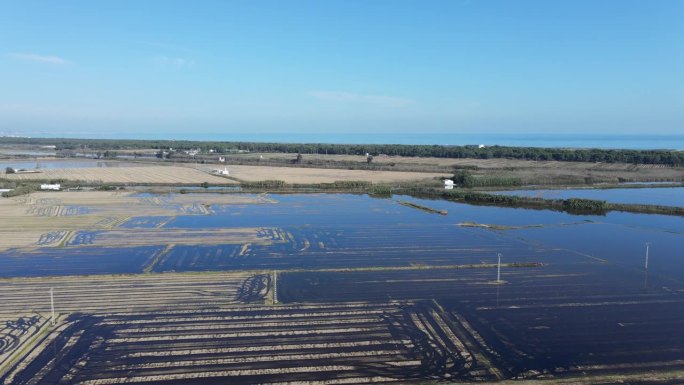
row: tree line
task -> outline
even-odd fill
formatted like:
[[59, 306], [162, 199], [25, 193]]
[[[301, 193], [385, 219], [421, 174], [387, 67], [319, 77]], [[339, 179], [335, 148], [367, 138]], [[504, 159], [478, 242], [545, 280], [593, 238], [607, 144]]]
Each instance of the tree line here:
[[88, 139], [46, 138], [0, 138], [0, 143], [56, 145], [58, 151], [69, 150], [85, 150], [154, 149], [162, 150], [172, 148], [176, 150], [198, 149], [204, 152], [211, 150], [219, 154], [242, 152], [267, 152], [305, 154], [369, 155], [374, 156], [381, 155], [415, 157], [494, 159], [498, 158], [545, 161], [605, 162], [610, 163], [655, 164], [678, 166], [684, 166], [684, 152], [671, 150], [582, 149], [525, 147], [492, 146], [483, 148], [473, 145], [458, 146], [442, 145], [362, 144], [289, 143], [196, 141], [174, 140], [110, 140]]

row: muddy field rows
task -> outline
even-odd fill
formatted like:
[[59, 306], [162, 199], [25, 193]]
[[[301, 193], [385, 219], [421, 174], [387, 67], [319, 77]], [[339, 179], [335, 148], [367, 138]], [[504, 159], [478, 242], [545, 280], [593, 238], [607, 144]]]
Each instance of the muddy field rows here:
[[254, 273], [218, 273], [214, 274], [178, 274], [122, 276], [78, 276], [5, 279], [0, 280], [0, 296], [3, 304], [0, 308], [0, 324], [5, 325], [0, 330], [0, 373], [8, 368], [24, 349], [30, 349], [51, 327], [51, 289], [53, 294], [56, 318], [59, 324], [75, 313], [93, 315], [113, 313], [126, 314], [148, 311], [163, 311], [173, 309], [177, 311], [191, 311], [229, 308], [239, 303], [258, 302], [263, 303], [268, 290], [267, 286], [255, 286], [250, 284], [254, 277]]
[[74, 313], [40, 343], [46, 346], [28, 365], [19, 365], [2, 379], [5, 383], [24, 384], [32, 383], [117, 384], [121, 383], [176, 384], [200, 381], [207, 384], [291, 383], [297, 381], [313, 384], [345, 383], [414, 382], [455, 378], [478, 380], [496, 379], [499, 374], [481, 351], [475, 339], [449, 315], [432, 303], [395, 302], [378, 304], [354, 303], [280, 306], [276, 307], [236, 307], [230, 310], [194, 312], [173, 311], [149, 313], [90, 315]]
[[204, 307], [221, 306], [240, 302], [239, 293], [244, 283], [255, 274], [247, 272], [233, 273], [187, 274], [166, 274], [115, 276], [82, 276], [6, 279], [0, 280], [0, 294], [3, 299], [3, 305], [0, 309], [0, 321], [11, 320], [15, 314], [32, 314], [45, 316], [50, 308], [49, 289], [53, 289], [56, 308], [58, 313], [68, 314], [75, 312], [96, 313], [152, 309]]

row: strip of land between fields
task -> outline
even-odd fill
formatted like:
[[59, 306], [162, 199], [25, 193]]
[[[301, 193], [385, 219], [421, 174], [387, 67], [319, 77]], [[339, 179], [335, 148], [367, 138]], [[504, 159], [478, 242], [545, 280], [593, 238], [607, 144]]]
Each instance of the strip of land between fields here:
[[[422, 270], [430, 270], [441, 269], [445, 270], [454, 269], [482, 269], [495, 268], [499, 265], [495, 263], [480, 263], [478, 264], [442, 265], [426, 265], [418, 264], [406, 266], [393, 266], [371, 267], [332, 268], [314, 269], [294, 269], [278, 270], [278, 273], [305, 272], [346, 272], [369, 271], [399, 271]], [[545, 266], [540, 262], [513, 262], [509, 263], [502, 263], [500, 267], [521, 268], [527, 268], [540, 267]]]

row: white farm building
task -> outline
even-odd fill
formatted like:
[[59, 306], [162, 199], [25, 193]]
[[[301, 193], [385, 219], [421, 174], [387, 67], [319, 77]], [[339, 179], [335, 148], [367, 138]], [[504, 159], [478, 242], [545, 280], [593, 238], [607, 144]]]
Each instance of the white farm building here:
[[61, 189], [61, 185], [59, 184], [41, 184], [40, 188], [42, 189], [40, 190], [47, 190], [58, 191]]
[[224, 169], [215, 169], [211, 172], [214, 174], [218, 175], [229, 176], [229, 171], [226, 166]]

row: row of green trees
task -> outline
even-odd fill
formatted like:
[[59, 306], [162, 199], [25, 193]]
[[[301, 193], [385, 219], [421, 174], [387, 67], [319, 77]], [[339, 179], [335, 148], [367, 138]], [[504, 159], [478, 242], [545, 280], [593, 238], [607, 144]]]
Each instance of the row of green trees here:
[[523, 186], [522, 178], [510, 176], [499, 176], [495, 175], [479, 176], [474, 176], [469, 170], [458, 170], [454, 175], [452, 179], [457, 186], [469, 188], [476, 187], [506, 187]]
[[213, 150], [219, 154], [242, 151], [262, 152], [362, 155], [369, 154], [376, 156], [380, 154], [403, 156], [453, 158], [477, 158], [481, 159], [502, 158], [544, 161], [548, 160], [563, 161], [657, 164], [676, 166], [684, 166], [684, 152], [667, 150], [627, 150], [605, 149], [577, 149], [493, 146], [482, 148], [475, 146], [374, 144], [344, 144], [232, 142], [158, 140], [108, 140], [86, 139], [8, 138], [1, 138], [0, 142], [12, 143], [56, 145], [58, 150], [106, 150], [151, 148], [158, 149], [199, 149], [205, 151]]
[[547, 199], [530, 197], [507, 195], [490, 194], [479, 192], [459, 190], [445, 190], [441, 196], [449, 200], [463, 201], [469, 203], [491, 205], [517, 207], [546, 208], [573, 213], [596, 214], [603, 215], [612, 208], [606, 201], [574, 198], [566, 199]]

